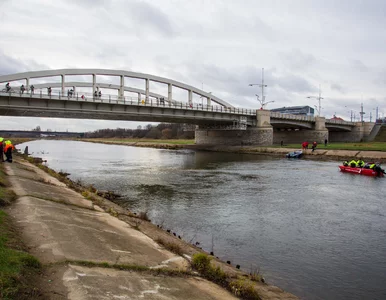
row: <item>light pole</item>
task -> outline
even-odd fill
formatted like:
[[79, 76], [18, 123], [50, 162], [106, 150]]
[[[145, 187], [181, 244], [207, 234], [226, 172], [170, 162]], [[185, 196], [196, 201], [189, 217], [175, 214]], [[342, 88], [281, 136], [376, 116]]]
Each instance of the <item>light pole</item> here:
[[364, 116], [365, 112], [363, 110], [363, 103], [361, 103], [361, 110], [359, 114], [360, 114], [360, 120], [363, 124], [364, 120]]
[[261, 84], [249, 84], [249, 86], [257, 86], [261, 87], [261, 90], [262, 96], [260, 100], [258, 95], [256, 95], [257, 99], [260, 103], [261, 104], [261, 108], [264, 109], [265, 106], [269, 103], [275, 102], [273, 101], [265, 102], [264, 90], [265, 89], [263, 88], [268, 86], [264, 84], [264, 68], [262, 68], [262, 80]]
[[266, 105], [270, 103], [274, 103], [275, 101], [272, 100], [272, 101], [265, 102], [259, 99], [259, 95], [257, 93], [256, 96], [259, 103], [260, 101], [261, 107], [261, 109], [264, 109]]
[[318, 116], [321, 116], [321, 99], [325, 99], [321, 97], [321, 89], [319, 84], [319, 96], [309, 96], [306, 98], [313, 98], [318, 100], [318, 109], [317, 107]]
[[[350, 112], [350, 121], [353, 122], [353, 110], [348, 111]], [[345, 106], [345, 108], [348, 108], [348, 106]], [[354, 120], [355, 122], [355, 117]]]

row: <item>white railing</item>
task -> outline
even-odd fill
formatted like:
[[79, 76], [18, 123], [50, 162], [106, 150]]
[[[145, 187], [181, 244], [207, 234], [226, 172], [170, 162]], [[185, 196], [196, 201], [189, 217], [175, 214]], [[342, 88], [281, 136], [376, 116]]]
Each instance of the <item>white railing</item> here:
[[270, 114], [271, 118], [282, 119], [291, 120], [302, 121], [311, 122], [315, 122], [315, 118], [312, 116], [297, 115], [291, 114], [285, 114], [277, 112], [271, 112]]
[[355, 123], [353, 122], [341, 120], [327, 119], [326, 118], [326, 123], [330, 124], [345, 125], [355, 125]]
[[104, 94], [78, 93], [71, 93], [67, 91], [64, 96], [60, 91], [54, 90], [50, 93], [47, 92], [43, 93], [43, 90], [34, 91], [32, 94], [31, 90], [24, 92], [12, 90], [10, 92], [6, 92], [3, 90], [0, 95], [7, 96], [26, 98], [48, 99], [55, 100], [63, 100], [76, 101], [100, 103], [110, 103], [115, 104], [143, 106], [160, 107], [189, 110], [204, 111], [210, 111], [222, 113], [228, 113], [242, 115], [256, 115], [256, 110], [250, 109], [231, 107], [227, 107], [216, 105], [204, 105], [201, 103], [193, 103], [181, 102], [173, 100], [170, 103], [166, 100], [150, 98], [147, 100], [143, 98], [125, 96], [123, 97], [109, 94], [105, 95]]

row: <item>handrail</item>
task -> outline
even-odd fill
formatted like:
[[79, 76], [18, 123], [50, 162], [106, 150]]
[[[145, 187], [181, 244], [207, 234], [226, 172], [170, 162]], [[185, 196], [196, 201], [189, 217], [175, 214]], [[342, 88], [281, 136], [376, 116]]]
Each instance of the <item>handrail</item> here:
[[33, 93], [31, 91], [22, 93], [21, 91], [17, 92], [13, 90], [12, 92], [8, 92], [0, 91], [0, 95], [5, 95], [13, 97], [44, 99], [57, 100], [78, 101], [87, 102], [106, 103], [115, 104], [144, 106], [168, 108], [201, 111], [214, 111], [225, 114], [248, 115], [256, 115], [256, 110], [250, 109], [228, 108], [224, 108], [223, 106], [213, 105], [204, 105], [197, 103], [190, 104], [186, 102], [181, 102], [175, 101], [171, 102], [167, 102], [160, 99], [149, 98], [147, 101], [146, 98], [137, 99], [139, 97], [122, 96], [124, 97], [108, 94], [101, 94], [83, 93], [71, 93], [68, 91], [64, 96], [60, 91], [54, 90], [50, 93], [45, 93], [41, 90]]

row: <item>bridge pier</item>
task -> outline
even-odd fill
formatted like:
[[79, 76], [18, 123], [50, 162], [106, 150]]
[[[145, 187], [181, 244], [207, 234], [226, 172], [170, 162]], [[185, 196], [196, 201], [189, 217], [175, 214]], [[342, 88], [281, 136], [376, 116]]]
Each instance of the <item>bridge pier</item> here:
[[212, 128], [205, 128], [204, 126], [200, 126], [195, 132], [195, 143], [199, 145], [223, 145], [232, 146], [255, 145], [272, 145], [273, 141], [273, 129], [270, 123], [270, 111], [266, 110], [256, 110], [256, 116], [257, 118], [256, 127], [247, 127], [246, 129], [232, 130], [228, 130]]
[[331, 131], [330, 134], [330, 141], [333, 142], [358, 142], [365, 141], [370, 134], [371, 131], [374, 126], [374, 123], [363, 122], [357, 122], [351, 131], [341, 132], [343, 131]]
[[325, 138], [330, 141], [329, 132], [325, 125], [325, 117], [315, 117], [315, 124], [313, 129], [275, 129], [273, 136], [273, 144], [280, 144], [281, 142], [289, 144], [292, 143], [298, 143], [300, 144], [305, 141], [312, 142], [316, 141], [318, 143], [324, 143]]

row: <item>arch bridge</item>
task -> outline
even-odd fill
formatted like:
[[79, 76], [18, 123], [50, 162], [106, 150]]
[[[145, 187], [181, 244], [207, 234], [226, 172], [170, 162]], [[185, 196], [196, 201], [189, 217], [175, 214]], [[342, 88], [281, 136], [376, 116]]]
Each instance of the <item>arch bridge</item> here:
[[[29, 72], [0, 76], [0, 85], [4, 86], [8, 81], [12, 87], [8, 90], [2, 89], [0, 93], [0, 114], [10, 116], [25, 116], [94, 119], [138, 121], [163, 122], [176, 122], [199, 125], [200, 129], [213, 131], [236, 130], [245, 130], [257, 127], [263, 130], [292, 131], [306, 130], [310, 131], [314, 130], [317, 122], [316, 117], [283, 114], [262, 110], [238, 108], [210, 93], [178, 81], [148, 74], [118, 70], [94, 69], [60, 69]], [[326, 120], [323, 125], [324, 130], [350, 132], [357, 124], [351, 122]], [[142, 81], [142, 88], [135, 87], [125, 84], [133, 79]], [[187, 97], [181, 100], [181, 94], [174, 93], [174, 87], [187, 92]], [[165, 93], [161, 93], [159, 84], [164, 85]], [[78, 80], [71, 80], [74, 75]], [[106, 76], [113, 77], [106, 81]], [[24, 90], [20, 89], [23, 84]]]

